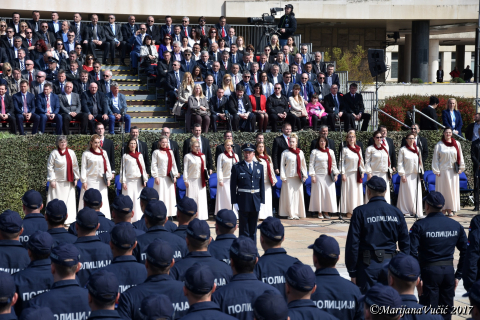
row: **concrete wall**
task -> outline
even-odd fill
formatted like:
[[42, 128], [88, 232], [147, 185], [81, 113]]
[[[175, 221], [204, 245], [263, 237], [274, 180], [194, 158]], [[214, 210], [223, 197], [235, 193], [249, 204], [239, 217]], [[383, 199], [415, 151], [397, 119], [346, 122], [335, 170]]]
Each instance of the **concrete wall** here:
[[[388, 97], [408, 94], [429, 95], [450, 94], [474, 99], [476, 96], [476, 84], [472, 83], [468, 83], [464, 84], [423, 84], [413, 85], [391, 84], [380, 87], [378, 92], [380, 101]], [[375, 91], [375, 86], [365, 86], [361, 91]]]

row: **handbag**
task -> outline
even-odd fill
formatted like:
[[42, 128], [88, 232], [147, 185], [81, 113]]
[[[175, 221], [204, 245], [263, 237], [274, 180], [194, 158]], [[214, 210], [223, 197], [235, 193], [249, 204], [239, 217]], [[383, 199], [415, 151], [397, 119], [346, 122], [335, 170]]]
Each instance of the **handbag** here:
[[459, 170], [459, 166], [458, 162], [454, 162], [453, 167], [454, 173], [457, 174], [458, 174], [458, 173], [460, 169]]
[[106, 186], [108, 187], [108, 180], [106, 176], [106, 173], [105, 173], [102, 175], [103, 179], [103, 180]]
[[333, 171], [332, 171], [330, 175], [330, 179], [331, 178], [334, 183], [335, 181], [335, 177], [336, 177]]
[[173, 184], [175, 181], [175, 175], [174, 175], [172, 170], [170, 170], [169, 176]]
[[204, 176], [206, 181], [208, 181], [210, 177], [210, 176], [207, 169], [205, 167], [204, 172]]

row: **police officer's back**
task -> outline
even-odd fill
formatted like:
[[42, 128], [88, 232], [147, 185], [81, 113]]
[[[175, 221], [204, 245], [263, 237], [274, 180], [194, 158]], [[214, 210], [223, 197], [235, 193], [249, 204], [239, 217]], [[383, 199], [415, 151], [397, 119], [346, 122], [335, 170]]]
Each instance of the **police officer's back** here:
[[213, 301], [212, 295], [217, 287], [215, 283], [215, 276], [209, 266], [204, 264], [195, 263], [185, 271], [184, 287], [185, 294], [187, 297], [190, 308], [189, 308], [186, 316], [181, 319], [184, 320], [209, 320], [213, 319], [226, 320], [233, 320], [235, 318], [222, 312], [218, 304]]
[[234, 241], [230, 249], [231, 268], [234, 275], [230, 283], [223, 287], [217, 289], [212, 298], [212, 300], [218, 304], [223, 312], [233, 316], [238, 319], [253, 319], [253, 304], [259, 295], [267, 291], [272, 291], [280, 295], [278, 290], [271, 286], [257, 279], [253, 271], [258, 260], [257, 255], [257, 250], [253, 240], [247, 237], [242, 236]]
[[37, 231], [30, 236], [27, 245], [28, 251], [31, 261], [27, 268], [15, 274], [14, 277], [16, 285], [16, 291], [18, 294], [18, 300], [15, 306], [16, 315], [20, 315], [22, 309], [26, 307], [28, 301], [37, 295], [42, 293], [50, 289], [53, 283], [53, 276], [51, 272], [51, 262], [50, 257], [51, 251], [54, 241], [52, 237], [49, 233], [41, 231]]
[[283, 298], [279, 295], [273, 292], [269, 291], [264, 293], [257, 298], [253, 305], [254, 320], [267, 319], [285, 320], [289, 319], [289, 312], [287, 304]]
[[40, 212], [43, 207], [43, 200], [41, 194], [37, 191], [33, 190], [29, 190], [22, 196], [22, 206], [24, 215], [23, 223], [23, 227], [24, 231], [20, 237], [20, 242], [25, 246], [28, 244], [29, 236], [38, 230], [43, 231], [47, 231], [48, 227], [44, 215]]
[[223, 209], [218, 211], [215, 217], [216, 222], [215, 224], [215, 228], [217, 236], [214, 242], [211, 242], [208, 248], [208, 250], [213, 257], [228, 264], [229, 266], [230, 262], [229, 251], [233, 241], [237, 238], [234, 234], [237, 224], [237, 219], [235, 213], [231, 210]]
[[286, 281], [285, 289], [287, 297], [290, 319], [316, 320], [314, 319], [336, 320], [337, 318], [326, 312], [318, 308], [315, 303], [311, 300], [311, 294], [316, 290], [315, 275], [311, 267], [302, 263], [298, 260], [288, 269], [285, 275]]
[[361, 293], [359, 289], [355, 284], [341, 276], [335, 267], [340, 257], [340, 248], [338, 242], [332, 237], [323, 234], [315, 240], [314, 244], [307, 247], [313, 250], [313, 262], [315, 269], [316, 284], [317, 286], [316, 290], [311, 297], [317, 307], [340, 319], [356, 320], [363, 319], [363, 305], [360, 301]]
[[68, 217], [67, 208], [63, 200], [53, 199], [47, 204], [45, 212], [46, 212], [45, 217], [48, 227], [47, 231], [52, 237], [54, 239], [55, 245], [62, 243], [73, 243], [77, 240], [76, 236], [70, 233], [65, 229], [64, 225], [67, 218]]
[[184, 277], [186, 270], [196, 263], [199, 263], [207, 265], [212, 269], [217, 287], [223, 286], [229, 282], [233, 272], [227, 264], [212, 257], [208, 250], [208, 246], [211, 240], [210, 235], [210, 229], [208, 223], [203, 220], [196, 219], [196, 218], [190, 222], [187, 229], [187, 236], [186, 240], [189, 253], [173, 267], [170, 274], [175, 280], [184, 281]]
[[0, 272], [0, 320], [16, 320], [17, 318], [15, 314], [12, 310], [17, 301], [18, 295], [15, 291], [15, 283], [13, 277], [9, 274], [5, 272]]
[[[424, 305], [431, 305], [434, 307], [440, 305], [453, 307], [456, 283], [462, 278], [463, 265], [467, 248], [467, 238], [463, 227], [456, 221], [445, 216], [441, 211], [445, 202], [443, 195], [438, 192], [431, 192], [424, 198], [425, 204], [425, 211], [427, 215], [424, 219], [416, 221], [410, 231], [411, 255], [418, 259], [421, 269], [421, 275], [423, 283], [423, 293], [420, 297], [420, 303]], [[460, 251], [459, 259], [456, 272], [454, 271], [453, 262], [455, 247]], [[451, 317], [443, 317], [448, 320]]]
[[[416, 285], [421, 280], [419, 279], [420, 273], [420, 267], [417, 260], [412, 256], [399, 253], [390, 262], [388, 266], [388, 279], [389, 285], [395, 289], [400, 295], [403, 305], [408, 308], [413, 308], [420, 310], [423, 306], [417, 303], [417, 299], [414, 294]], [[418, 320], [422, 319], [437, 320], [441, 320], [442, 316], [422, 312], [421, 314], [407, 314], [401, 319], [408, 320]]]
[[[154, 188], [146, 187], [142, 189], [140, 196], [140, 202], [141, 208], [143, 213], [145, 209], [149, 201], [154, 200], [159, 200], [159, 194]], [[133, 223], [134, 227], [139, 230], [146, 232], [148, 229], [145, 224], [144, 215], [143, 215], [141, 219]], [[177, 229], [177, 225], [171, 221], [167, 220], [164, 226], [169, 232], [173, 232]]]
[[64, 318], [87, 318], [91, 310], [88, 303], [88, 293], [86, 289], [81, 287], [75, 278], [75, 274], [80, 270], [81, 266], [79, 259], [80, 254], [77, 248], [72, 244], [66, 243], [53, 247], [50, 257], [52, 262], [52, 271], [54, 278], [54, 283], [49, 291], [41, 294], [29, 301], [29, 306], [48, 307], [53, 313], [57, 319]]
[[141, 302], [140, 312], [143, 317], [142, 319], [162, 319], [169, 320], [174, 319], [174, 309], [171, 301], [168, 296], [161, 294], [154, 294], [143, 299], [142, 304]]
[[18, 213], [10, 210], [5, 210], [0, 216], [0, 271], [7, 272], [13, 274], [26, 268], [30, 262], [30, 259], [26, 250], [19, 241], [19, 237], [23, 231], [22, 225], [23, 221]]
[[102, 242], [100, 240], [95, 234], [99, 227], [99, 219], [96, 211], [90, 208], [86, 207], [78, 212], [76, 222], [75, 228], [77, 232], [78, 238], [74, 244], [80, 252], [80, 261], [82, 264], [82, 268], [78, 273], [78, 278], [80, 285], [85, 286], [90, 275], [98, 269], [106, 266], [110, 264], [113, 257], [109, 246]]
[[474, 283], [469, 291], [462, 296], [465, 297], [469, 297], [470, 303], [472, 307], [471, 313], [472, 317], [467, 320], [479, 320], [480, 318], [480, 281], [478, 281]]
[[[102, 196], [99, 190], [92, 188], [85, 191], [83, 199], [84, 203], [84, 207], [90, 208], [96, 211], [100, 225], [100, 226], [96, 232], [96, 235], [106, 232], [110, 232], [114, 225], [114, 222], [106, 218], [104, 214], [100, 211], [103, 205]], [[68, 231], [77, 237], [77, 231], [75, 227], [76, 223], [77, 222], [73, 222], [69, 227]]]
[[[364, 303], [364, 315], [365, 319], [370, 319], [374, 320], [379, 319], [400, 320], [401, 315], [399, 311], [402, 305], [402, 301], [397, 291], [391, 287], [387, 286], [377, 283], [369, 289], [363, 297]], [[381, 313], [375, 312], [370, 312], [370, 310], [378, 310], [382, 308], [387, 308], [388, 306], [393, 312], [398, 311], [395, 313], [386, 315]], [[371, 306], [376, 306], [372, 309]]]
[[119, 283], [115, 274], [104, 270], [100, 270], [90, 276], [87, 286], [89, 299], [89, 304], [92, 311], [88, 318], [92, 320], [98, 319], [107, 320], [122, 319], [115, 309], [115, 305], [118, 301], [120, 295], [119, 291]]
[[46, 320], [56, 320], [55, 317], [52, 312], [48, 307], [40, 307], [34, 306], [23, 310], [19, 318], [21, 320], [35, 320], [39, 319]]
[[377, 281], [378, 277], [382, 270], [382, 265], [395, 255], [398, 243], [399, 250], [407, 254], [410, 252], [408, 231], [404, 216], [399, 209], [387, 203], [384, 198], [385, 192], [390, 192], [387, 188], [385, 180], [374, 175], [367, 183], [367, 194], [370, 202], [354, 209], [348, 232], [345, 250], [345, 263], [350, 276], [363, 293]]
[[172, 233], [178, 236], [185, 240], [187, 235], [186, 231], [189, 223], [198, 216], [197, 209], [197, 205], [195, 201], [191, 198], [185, 196], [184, 198], [177, 202], [177, 212], [178, 228]]
[[137, 260], [132, 253], [137, 243], [134, 229], [132, 225], [127, 223], [119, 223], [112, 229], [110, 245], [113, 257], [111, 264], [101, 269], [115, 274], [119, 283], [120, 293], [122, 293], [131, 287], [144, 282], [147, 277], [147, 271], [144, 265], [138, 263]]
[[119, 301], [118, 308], [119, 314], [126, 319], [140, 319], [140, 310], [141, 304], [144, 298], [153, 294], [163, 294], [169, 297], [174, 306], [176, 318], [180, 318], [185, 315], [189, 306], [186, 298], [183, 293], [183, 283], [175, 280], [169, 275], [171, 268], [175, 263], [173, 256], [174, 252], [170, 244], [165, 241], [158, 239], [151, 243], [148, 247], [146, 252], [147, 258], [145, 262], [145, 266], [147, 270], [148, 277], [145, 282], [129, 289], [122, 294]]
[[273, 286], [285, 297], [285, 274], [289, 267], [299, 260], [288, 255], [286, 251], [282, 246], [284, 239], [284, 227], [279, 219], [272, 217], [268, 217], [259, 225], [260, 235], [260, 242], [265, 254], [259, 259], [255, 267], [255, 273], [258, 279]]

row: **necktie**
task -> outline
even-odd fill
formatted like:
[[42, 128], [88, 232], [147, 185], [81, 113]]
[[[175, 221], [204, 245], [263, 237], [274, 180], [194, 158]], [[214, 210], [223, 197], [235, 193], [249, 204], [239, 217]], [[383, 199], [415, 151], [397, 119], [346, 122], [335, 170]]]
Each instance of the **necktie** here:
[[308, 101], [308, 98], [306, 89], [306, 85], [303, 85], [303, 93], [304, 91], [303, 97], [305, 101]]
[[12, 48], [13, 46], [12, 39], [9, 39], [10, 45]]
[[113, 34], [115, 35], [115, 29], [113, 24], [111, 24], [111, 29]]
[[28, 39], [29, 46], [32, 46], [31, 39]]
[[382, 145], [385, 146], [386, 146], [385, 139], [382, 139]]
[[296, 79], [294, 74], [292, 74], [292, 82], [295, 83], [296, 83]]
[[202, 35], [205, 36], [205, 30], [203, 26], [202, 29]]
[[253, 170], [252, 168], [252, 164], [249, 164], [248, 167], [250, 173], [252, 174]]
[[106, 86], [106, 92], [109, 93], [110, 92], [110, 88], [109, 81], [107, 81]]
[[64, 93], [64, 84], [62, 83], [60, 83], [61, 88], [61, 92]]
[[48, 116], [51, 112], [49, 97], [47, 94], [46, 98], [47, 108], [47, 114]]
[[214, 72], [214, 78], [216, 84], [217, 82], [217, 72]]
[[24, 69], [24, 65], [23, 61], [20, 61], [20, 70], [23, 71]]
[[236, 56], [234, 53], [233, 58], [233, 63], [236, 63]]
[[33, 80], [32, 72], [29, 72], [29, 85], [30, 87]]
[[93, 103], [94, 101], [93, 108], [93, 112], [92, 112], [94, 116], [97, 116], [98, 115], [98, 111], [97, 102], [96, 95], [93, 95]]
[[211, 88], [209, 87], [207, 87], [207, 99], [208, 101], [211, 97]]
[[254, 82], [257, 83], [257, 73], [254, 73]]
[[77, 23], [76, 26], [76, 37], [79, 38], [80, 34], [80, 23]]
[[103, 140], [101, 140], [101, 146], [103, 149]]
[[47, 43], [49, 43], [48, 38], [48, 36], [46, 32], [44, 33], [44, 37], [45, 43], [49, 44]]
[[189, 70], [189, 63], [187, 60], [186, 63], [187, 70]]
[[169, 36], [171, 33], [171, 27], [169, 26], [167, 28]]
[[288, 66], [289, 63], [288, 58], [288, 55], [285, 60], [285, 62]]
[[226, 28], [222, 27], [222, 38], [225, 38], [226, 36], [225, 29]]
[[180, 80], [178, 72], [175, 72], [175, 75], [177, 83], [177, 88], [179, 86]]
[[86, 83], [83, 83], [83, 92], [87, 91], [86, 90]]
[[353, 94], [351, 94], [351, 97], [354, 98], [356, 96]]
[[335, 94], [334, 98], [335, 112], [336, 113], [338, 113], [338, 106], [339, 108], [338, 104], [337, 97]]
[[97, 29], [96, 24], [93, 28], [93, 40], [98, 40], [97, 33]]
[[132, 34], [134, 34], [135, 33], [134, 28], [134, 24], [133, 26], [132, 24], [131, 29]]
[[28, 113], [27, 103], [26, 94], [22, 94], [23, 96], [23, 111], [24, 113]]
[[1, 100], [1, 109], [2, 107], [1, 111], [1, 114], [6, 114], [4, 99], [4, 96], [0, 96]]
[[306, 59], [305, 54], [302, 54], [303, 58], [303, 63], [305, 64], [306, 63]]
[[137, 144], [137, 148], [138, 152], [141, 152], [140, 148], [140, 144], [138, 140], [139, 139], [136, 140]]
[[185, 32], [185, 36], [188, 37], [187, 27], [185, 27], [184, 30]]
[[225, 60], [224, 65], [226, 71], [227, 69], [227, 62]]
[[100, 79], [98, 71], [96, 74], [96, 80], [99, 81]]

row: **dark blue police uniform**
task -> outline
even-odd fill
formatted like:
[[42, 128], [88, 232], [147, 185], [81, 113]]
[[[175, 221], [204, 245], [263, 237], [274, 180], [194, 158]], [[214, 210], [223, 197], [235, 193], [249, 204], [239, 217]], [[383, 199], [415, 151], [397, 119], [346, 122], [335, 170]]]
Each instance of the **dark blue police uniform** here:
[[186, 238], [186, 232], [188, 225], [181, 225], [171, 233], [178, 236], [185, 240]]
[[[0, 240], [0, 270], [8, 273], [13, 274], [27, 267], [30, 261], [27, 251], [18, 240]], [[0, 230], [6, 233], [13, 234], [19, 233], [21, 231], [23, 222], [20, 216], [17, 212], [10, 210], [5, 210], [0, 216]]]
[[99, 319], [104, 320], [108, 320], [123, 319], [116, 310], [96, 310], [91, 312], [89, 317], [87, 318], [90, 320], [94, 320]]
[[188, 254], [188, 249], [185, 241], [171, 233], [166, 230], [163, 226], [157, 225], [147, 230], [145, 234], [138, 237], [137, 240], [137, 246], [134, 250], [134, 254], [139, 262], [144, 263], [146, 259], [145, 255], [148, 245], [158, 238], [168, 242], [174, 250], [174, 258], [177, 263]]
[[[406, 308], [419, 309], [423, 308], [424, 306], [418, 303], [415, 295], [401, 294], [400, 296], [402, 300], [402, 305], [406, 307]], [[417, 315], [413, 314], [407, 314], [402, 317], [402, 320], [441, 320], [443, 319], [441, 315], [434, 315], [429, 313], [425, 314], [422, 313]]]
[[[98, 216], [98, 220], [100, 224], [100, 226], [96, 233], [97, 236], [102, 233], [110, 232], [113, 227], [116, 226], [114, 222], [106, 218], [104, 214], [99, 211], [96, 211]], [[68, 230], [68, 232], [76, 236], [77, 236], [77, 232], [75, 228], [75, 226], [76, 222], [73, 222], [70, 226]]]
[[122, 293], [129, 289], [129, 288], [144, 282], [147, 277], [147, 271], [144, 265], [138, 263], [137, 259], [134, 256], [129, 255], [125, 256], [120, 256], [113, 258], [111, 264], [101, 269], [114, 273], [117, 277], [119, 282], [120, 293]]
[[233, 241], [238, 238], [233, 234], [223, 234], [216, 237], [215, 242], [211, 242], [208, 248], [208, 252], [216, 259], [224, 262], [230, 265], [230, 259], [229, 250]]
[[173, 319], [174, 311], [172, 303], [167, 295], [155, 294], [146, 298], [141, 302], [140, 312], [144, 319]]
[[55, 246], [61, 243], [72, 243], [76, 242], [77, 238], [76, 236], [70, 233], [64, 228], [62, 227], [58, 227], [60, 228], [56, 228], [48, 229], [47, 231], [53, 238], [55, 242]]
[[1, 314], [0, 319], [6, 319], [4, 320], [13, 319], [17, 319], [14, 312], [12, 308], [8, 308], [13, 299], [15, 294], [15, 283], [13, 277], [9, 274], [4, 272], [0, 272], [0, 297], [2, 309], [5, 308], [11, 312], [9, 313]]
[[469, 228], [469, 232], [476, 231], [474, 230], [480, 229], [480, 215], [476, 215], [471, 219]]
[[96, 236], [87, 236], [78, 238], [74, 244], [77, 248], [80, 253], [80, 261], [82, 264], [81, 270], [77, 274], [78, 279], [79, 283], [83, 286], [87, 284], [89, 276], [93, 273], [98, 269], [102, 268], [110, 264], [113, 257], [110, 247], [104, 243]]
[[26, 215], [23, 220], [23, 227], [24, 231], [23, 232], [20, 236], [20, 241], [25, 247], [28, 242], [29, 238], [29, 236], [38, 230], [43, 231], [47, 231], [48, 229], [48, 225], [43, 214], [39, 213], [31, 213], [27, 215]]
[[[253, 168], [249, 170], [249, 166], [245, 160], [239, 162], [232, 167], [230, 187], [231, 203], [238, 205], [239, 223], [239, 236], [245, 236], [250, 237], [256, 244], [256, 231], [259, 211], [261, 204], [265, 204], [265, 196], [264, 177], [263, 166], [255, 161], [250, 164]], [[242, 151], [255, 151], [255, 146], [251, 144], [242, 145]]]
[[193, 304], [189, 309], [186, 316], [183, 317], [182, 320], [213, 320], [211, 319], [220, 320], [233, 320], [237, 318], [228, 315], [221, 311], [220, 307], [214, 302], [209, 301], [207, 302], [201, 302]]
[[[111, 239], [111, 233], [109, 232], [105, 232], [97, 235], [102, 242], [106, 244], [109, 244]], [[145, 234], [145, 232], [141, 230], [137, 229], [131, 224], [127, 222], [122, 222], [118, 224], [130, 224], [132, 227], [137, 237], [141, 236], [141, 235]], [[115, 226], [118, 225], [117, 223]]]
[[288, 303], [289, 315], [290, 319], [307, 320], [315, 320], [319, 319], [332, 320], [337, 320], [339, 319], [328, 313], [317, 308], [314, 302], [310, 300], [303, 299], [301, 300], [295, 300]]
[[17, 315], [16, 317], [15, 313], [10, 313], [8, 314], [0, 314], [0, 320], [17, 320]]
[[20, 317], [21, 320], [35, 320], [39, 319], [48, 320], [54, 320], [55, 318], [52, 312], [49, 308], [45, 307], [33, 307], [23, 310], [23, 311]]
[[468, 239], [465, 261], [463, 269], [463, 283], [465, 290], [469, 291], [474, 283], [480, 278], [479, 268], [480, 260], [480, 229], [478, 229], [469, 232]]
[[[372, 197], [367, 204], [357, 207], [354, 211], [351, 220], [347, 237], [345, 252], [345, 263], [350, 276], [356, 279], [356, 283], [363, 294], [378, 281], [378, 277], [382, 270], [383, 264], [387, 263], [396, 253], [397, 245], [398, 241], [399, 250], [407, 254], [410, 253], [408, 231], [404, 216], [399, 209], [387, 203], [384, 197]], [[378, 192], [382, 192], [386, 190], [386, 182], [381, 178], [374, 176], [369, 181], [367, 185]]]
[[105, 270], [99, 270], [90, 277], [87, 287], [89, 295], [94, 303], [97, 301], [106, 305], [101, 310], [93, 310], [88, 318], [89, 319], [102, 319], [109, 320], [122, 319], [116, 310], [107, 310], [108, 306], [114, 306], [116, 300], [118, 295], [119, 282], [115, 274], [112, 273]]
[[265, 292], [257, 298], [253, 305], [253, 312], [256, 319], [266, 319], [287, 320], [289, 316], [289, 312], [286, 301], [280, 295], [269, 292]]
[[[144, 218], [145, 215], [143, 215], [141, 219], [133, 223], [132, 223], [135, 228], [142, 231], [146, 232], [148, 229], [146, 226]], [[166, 230], [172, 233], [177, 229], [177, 225], [173, 222], [169, 220], [167, 220], [164, 226]]]

